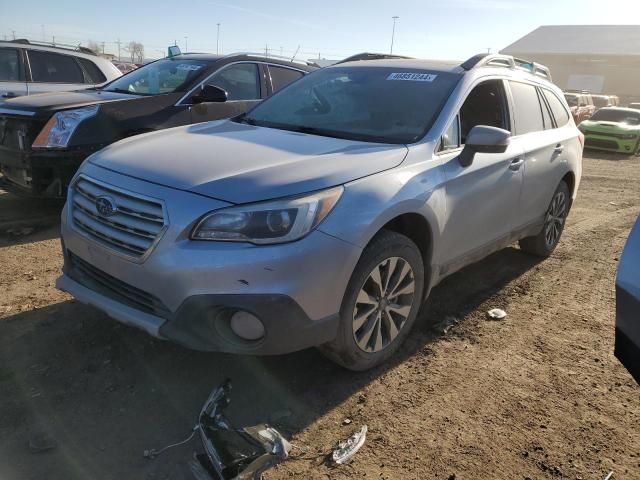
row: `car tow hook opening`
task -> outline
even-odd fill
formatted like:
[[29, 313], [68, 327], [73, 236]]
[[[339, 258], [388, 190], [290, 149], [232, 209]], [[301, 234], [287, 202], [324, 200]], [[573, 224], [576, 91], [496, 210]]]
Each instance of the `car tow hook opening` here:
[[233, 333], [244, 340], [255, 341], [262, 339], [265, 334], [265, 327], [258, 317], [246, 311], [241, 310], [234, 312], [230, 319], [230, 327]]

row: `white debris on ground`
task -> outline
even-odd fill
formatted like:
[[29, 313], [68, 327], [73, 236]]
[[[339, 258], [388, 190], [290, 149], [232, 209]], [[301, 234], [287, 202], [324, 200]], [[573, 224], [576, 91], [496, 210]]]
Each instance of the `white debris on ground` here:
[[332, 454], [332, 461], [337, 464], [343, 464], [348, 462], [362, 446], [366, 439], [367, 427], [365, 424], [360, 431], [354, 434], [346, 440], [338, 443]]
[[496, 308], [489, 310], [487, 313], [489, 319], [494, 320], [503, 320], [507, 315], [505, 311], [501, 309], [497, 308]]

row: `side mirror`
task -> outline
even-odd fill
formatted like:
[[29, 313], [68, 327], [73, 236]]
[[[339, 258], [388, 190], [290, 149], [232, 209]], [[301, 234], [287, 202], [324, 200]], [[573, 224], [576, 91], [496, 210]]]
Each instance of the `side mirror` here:
[[226, 102], [228, 98], [227, 92], [223, 89], [219, 87], [211, 85], [204, 85], [199, 92], [195, 93], [191, 98], [192, 103], [196, 104], [200, 103], [209, 102]]
[[495, 127], [478, 125], [472, 128], [466, 139], [465, 146], [458, 159], [462, 167], [467, 167], [471, 165], [476, 153], [504, 153], [507, 149], [510, 143], [511, 132]]

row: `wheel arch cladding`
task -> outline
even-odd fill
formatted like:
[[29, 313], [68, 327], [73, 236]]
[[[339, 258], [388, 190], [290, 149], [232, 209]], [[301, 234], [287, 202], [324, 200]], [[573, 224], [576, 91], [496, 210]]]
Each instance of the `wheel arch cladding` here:
[[572, 171], [568, 171], [563, 177], [561, 181], [566, 183], [569, 189], [570, 195], [569, 202], [568, 211], [570, 211], [572, 207], [574, 196], [575, 198], [575, 181], [576, 183], [575, 175]]
[[432, 229], [427, 219], [418, 213], [406, 213], [397, 216], [382, 226], [378, 233], [383, 230], [392, 231], [404, 235], [413, 241], [418, 248], [421, 254], [424, 268], [424, 295], [428, 295], [428, 285], [430, 284], [431, 270], [431, 262], [433, 251], [433, 234]]

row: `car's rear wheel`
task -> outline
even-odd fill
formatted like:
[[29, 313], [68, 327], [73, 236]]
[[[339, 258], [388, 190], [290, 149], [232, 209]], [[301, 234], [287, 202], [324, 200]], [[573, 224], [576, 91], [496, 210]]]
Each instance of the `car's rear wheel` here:
[[416, 245], [406, 236], [391, 231], [381, 231], [364, 251], [351, 277], [342, 304], [337, 336], [333, 341], [320, 347], [320, 351], [329, 358], [348, 369], [360, 371], [369, 369], [383, 362], [399, 348], [414, 324], [422, 299], [424, 284], [424, 267], [420, 252]]
[[562, 181], [555, 192], [545, 215], [545, 219], [543, 227], [541, 231], [538, 235], [524, 238], [519, 241], [520, 248], [524, 251], [542, 257], [547, 257], [551, 255], [559, 242], [563, 232], [570, 205], [570, 192], [566, 183]]

